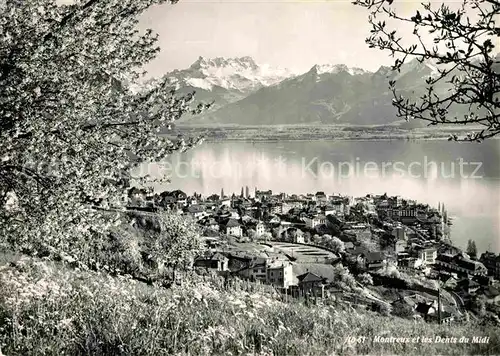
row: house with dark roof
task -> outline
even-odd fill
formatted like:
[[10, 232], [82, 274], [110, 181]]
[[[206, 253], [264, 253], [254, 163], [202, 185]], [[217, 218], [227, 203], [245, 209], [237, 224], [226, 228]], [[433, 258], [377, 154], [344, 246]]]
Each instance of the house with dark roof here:
[[437, 270], [442, 270], [450, 272], [454, 272], [458, 274], [464, 276], [473, 275], [486, 275], [487, 271], [486, 267], [480, 262], [476, 261], [470, 259], [468, 255], [464, 253], [460, 253], [455, 255], [447, 254], [439, 254], [435, 261], [434, 268]]
[[418, 313], [425, 319], [429, 318], [428, 317], [437, 313], [437, 307], [435, 302], [428, 303], [424, 302], [421, 302], [416, 304], [415, 311]]
[[216, 253], [211, 253], [201, 256], [197, 257], [194, 262], [194, 267], [203, 267], [208, 269], [212, 269], [218, 271], [228, 271], [228, 263], [229, 259], [221, 253], [215, 252]]
[[305, 296], [309, 296], [318, 297], [324, 298], [324, 288], [329, 282], [327, 278], [318, 275], [312, 272], [307, 272], [303, 274], [298, 276], [297, 275], [298, 283], [298, 287], [301, 295]]
[[304, 233], [299, 229], [295, 227], [290, 227], [285, 229], [281, 232], [280, 236], [282, 240], [286, 240], [290, 242], [297, 243], [304, 243]]
[[167, 196], [171, 197], [175, 203], [179, 205], [180, 206], [185, 206], [187, 203], [187, 194], [180, 190], [175, 190], [170, 192], [169, 192]]
[[[238, 275], [243, 278], [249, 279], [255, 281], [267, 282], [267, 258], [259, 257], [255, 257], [239, 259], [242, 262], [242, 266], [236, 270], [232, 272]], [[234, 259], [238, 259], [234, 256], [230, 256]]]
[[442, 288], [450, 290], [454, 290], [458, 287], [457, 286], [459, 280], [453, 276], [452, 275], [448, 275], [448, 276], [441, 278], [442, 282]]
[[198, 224], [204, 227], [215, 231], [219, 231], [219, 225], [217, 221], [212, 217], [205, 217], [198, 221]]
[[387, 260], [383, 253], [381, 252], [367, 252], [362, 255], [365, 265], [366, 269], [372, 270], [382, 268], [386, 266]]
[[318, 191], [315, 195], [315, 200], [318, 201], [327, 201], [327, 195], [322, 191]]
[[494, 277], [495, 279], [500, 280], [500, 254], [496, 255], [495, 253], [489, 252], [484, 252], [480, 257], [480, 262], [482, 262], [487, 269], [488, 270], [488, 274]]
[[195, 219], [198, 220], [202, 218], [207, 215], [205, 209], [206, 208], [202, 205], [194, 204], [196, 205], [191, 205], [184, 209], [184, 210], [187, 214], [191, 216]]
[[456, 290], [465, 294], [469, 295], [473, 295], [477, 292], [480, 287], [480, 284], [473, 280], [468, 278], [463, 278], [457, 282]]
[[233, 219], [229, 219], [226, 223], [222, 225], [222, 229], [221, 230], [227, 235], [238, 237], [242, 237], [242, 229], [241, 225], [237, 220]]
[[482, 291], [488, 300], [488, 302], [498, 304], [500, 303], [500, 289], [497, 287], [491, 286], [485, 286]]

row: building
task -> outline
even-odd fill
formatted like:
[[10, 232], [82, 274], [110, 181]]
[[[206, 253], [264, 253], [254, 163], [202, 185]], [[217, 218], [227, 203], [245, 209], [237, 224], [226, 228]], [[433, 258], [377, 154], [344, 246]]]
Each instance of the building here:
[[500, 303], [500, 292], [498, 288], [491, 286], [486, 286], [488, 287], [483, 287], [483, 293], [486, 297], [490, 303], [496, 303], [496, 304]]
[[267, 283], [279, 288], [283, 288], [288, 289], [293, 283], [293, 271], [292, 266], [289, 262], [283, 261], [276, 261], [268, 264], [266, 269], [267, 277]]
[[302, 209], [303, 207], [303, 202], [299, 200], [287, 200], [282, 203], [281, 211], [283, 214], [287, 214], [291, 209]]
[[223, 226], [223, 232], [227, 235], [229, 235], [237, 237], [242, 237], [242, 228], [240, 224], [235, 220], [233, 219], [229, 219], [227, 223]]
[[195, 219], [198, 220], [206, 216], [205, 207], [201, 205], [191, 205], [184, 210]]
[[220, 253], [216, 252], [214, 253], [197, 257], [194, 262], [194, 267], [202, 267], [219, 271], [228, 271], [228, 263], [229, 259]]
[[481, 285], [475, 281], [471, 279], [467, 278], [464, 278], [457, 282], [456, 289], [469, 295], [473, 295], [474, 294], [480, 289]]
[[187, 203], [187, 194], [180, 190], [175, 190], [173, 191], [168, 193], [167, 196], [169, 196], [173, 202], [177, 204], [179, 206], [185, 206]]
[[392, 229], [392, 236], [394, 236], [396, 240], [407, 240], [406, 228], [403, 225], [399, 224]]
[[272, 190], [264, 191], [260, 191], [255, 188], [255, 199], [262, 201], [265, 200], [269, 200], [272, 196]]
[[417, 252], [418, 258], [425, 262], [426, 265], [434, 264], [436, 260], [437, 256], [437, 249], [433, 247], [427, 247], [429, 248], [425, 248], [417, 249]]
[[408, 245], [406, 240], [396, 240], [393, 245], [394, 250], [395, 254], [398, 254], [404, 252], [407, 248]]
[[422, 260], [415, 257], [410, 256], [408, 253], [400, 253], [398, 256], [397, 260], [397, 264], [398, 270], [408, 272], [413, 272], [423, 266], [423, 262]]
[[460, 275], [487, 275], [488, 271], [484, 265], [480, 262], [472, 260], [464, 253], [460, 253], [455, 255], [447, 254], [439, 254], [435, 261], [434, 268], [438, 270], [442, 270], [450, 272], [454, 272]]
[[365, 263], [365, 267], [370, 270], [372, 270], [382, 268], [386, 266], [387, 261], [383, 253], [379, 252], [367, 252], [362, 256]]
[[256, 224], [255, 229], [257, 237], [258, 236], [262, 236], [265, 232], [265, 225], [260, 221]]
[[323, 192], [317, 192], [315, 195], [315, 201], [324, 202], [326, 202], [328, 199], [327, 195]]
[[323, 215], [320, 215], [316, 216], [307, 216], [303, 219], [307, 227], [312, 229], [319, 225], [325, 224], [326, 222], [326, 217]]
[[495, 254], [491, 252], [486, 252], [482, 254], [480, 258], [480, 262], [484, 264], [488, 271], [488, 274], [498, 280], [500, 280], [500, 254], [498, 255]]
[[246, 278], [255, 281], [260, 281], [266, 284], [267, 280], [267, 276], [266, 269], [267, 259], [259, 257], [249, 258], [245, 259], [243, 267], [234, 272], [243, 278]]
[[281, 239], [296, 243], [303, 243], [305, 242], [304, 237], [304, 233], [299, 229], [294, 227], [290, 227], [283, 230], [280, 235]]
[[282, 212], [282, 204], [280, 203], [276, 203], [269, 206], [269, 212], [272, 214], [281, 214]]
[[324, 291], [325, 287], [329, 282], [327, 278], [318, 275], [312, 272], [305, 272], [307, 273], [297, 276], [298, 281], [299, 292], [302, 296], [306, 296], [319, 297], [324, 298]]
[[204, 227], [215, 231], [219, 231], [219, 225], [215, 219], [211, 217], [204, 217], [197, 223]]

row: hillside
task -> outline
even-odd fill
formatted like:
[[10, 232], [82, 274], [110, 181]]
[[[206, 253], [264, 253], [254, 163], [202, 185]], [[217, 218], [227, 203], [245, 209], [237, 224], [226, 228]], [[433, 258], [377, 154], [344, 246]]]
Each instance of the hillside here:
[[[500, 346], [500, 335], [497, 328], [471, 323], [451, 326], [432, 324], [386, 316], [363, 310], [357, 310], [345, 305], [309, 305], [281, 302], [267, 286], [240, 281], [224, 289], [223, 281], [213, 276], [185, 275], [183, 285], [174, 285], [171, 289], [136, 282], [126, 277], [112, 277], [107, 274], [70, 269], [54, 263], [25, 258], [0, 268], [0, 316], [1, 320], [0, 337], [1, 352], [7, 355], [194, 355], [323, 355], [379, 354], [432, 355], [497, 354]], [[450, 346], [450, 341], [478, 336], [490, 337], [487, 343], [457, 343]], [[390, 341], [389, 337], [407, 338]], [[426, 336], [431, 342], [423, 341]], [[357, 341], [348, 338], [358, 337]]]

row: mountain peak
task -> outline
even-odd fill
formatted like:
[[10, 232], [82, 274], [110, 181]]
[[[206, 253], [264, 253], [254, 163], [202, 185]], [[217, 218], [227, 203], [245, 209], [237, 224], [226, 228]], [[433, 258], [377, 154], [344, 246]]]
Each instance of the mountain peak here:
[[351, 75], [359, 75], [367, 73], [366, 71], [360, 68], [355, 67], [351, 68], [344, 64], [316, 64], [311, 68], [310, 72], [318, 75], [327, 74], [335, 74], [343, 72], [347, 72]]
[[189, 67], [192, 69], [198, 70], [211, 67], [215, 68], [234, 67], [239, 67], [246, 68], [254, 70], [258, 69], [258, 66], [255, 62], [252, 57], [248, 56], [232, 58], [217, 57], [213, 58], [208, 58], [201, 56]]
[[258, 65], [251, 56], [247, 56], [228, 58], [221, 57], [209, 58], [201, 56], [188, 68], [181, 70], [175, 70], [168, 74], [173, 80], [187, 86], [203, 89], [209, 91], [215, 88], [221, 88], [229, 90], [235, 90], [241, 93], [247, 93], [257, 90], [262, 87], [276, 84], [294, 75], [289, 70], [281, 68], [277, 68], [267, 65]]

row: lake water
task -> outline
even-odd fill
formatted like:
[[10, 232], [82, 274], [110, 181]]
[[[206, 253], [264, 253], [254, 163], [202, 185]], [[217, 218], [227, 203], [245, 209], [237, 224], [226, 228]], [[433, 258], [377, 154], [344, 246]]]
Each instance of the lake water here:
[[168, 162], [141, 167], [142, 171], [157, 177], [162, 176], [172, 177], [169, 186], [155, 186], [157, 190], [181, 189], [190, 195], [195, 192], [207, 195], [220, 192], [222, 187], [226, 195], [233, 193], [239, 194], [242, 187], [248, 186], [252, 194], [255, 189], [289, 193], [312, 193], [323, 191], [328, 194], [338, 193], [356, 196], [385, 193], [419, 201], [437, 207], [439, 202], [444, 203], [449, 215], [453, 218], [452, 239], [456, 245], [464, 247], [469, 239], [474, 239], [480, 252], [487, 250], [500, 252], [500, 140], [491, 140], [480, 144], [439, 141], [340, 141], [336, 142], [314, 141], [298, 141], [267, 143], [236, 142], [206, 143], [185, 153], [173, 155]]

